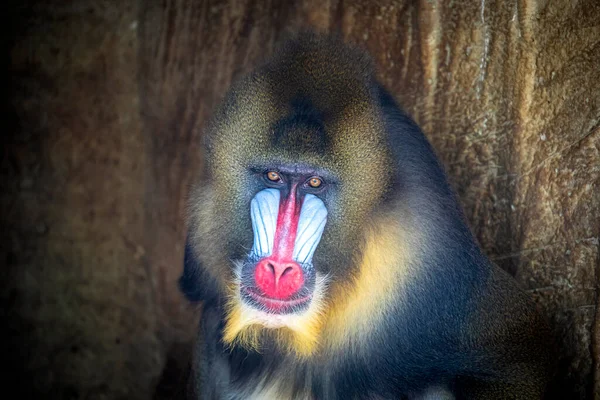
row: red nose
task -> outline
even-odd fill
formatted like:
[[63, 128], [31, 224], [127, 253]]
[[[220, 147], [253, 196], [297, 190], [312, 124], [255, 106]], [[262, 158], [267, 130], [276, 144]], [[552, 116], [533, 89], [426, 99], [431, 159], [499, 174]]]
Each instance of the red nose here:
[[267, 297], [276, 299], [285, 300], [289, 298], [293, 295], [303, 286], [304, 280], [302, 269], [298, 263], [291, 261], [278, 261], [270, 258], [266, 258], [258, 262], [255, 271], [255, 281], [257, 285]]

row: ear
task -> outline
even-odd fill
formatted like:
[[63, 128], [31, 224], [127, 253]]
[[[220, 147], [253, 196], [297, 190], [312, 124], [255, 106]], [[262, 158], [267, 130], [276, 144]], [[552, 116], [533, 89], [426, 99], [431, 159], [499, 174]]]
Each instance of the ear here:
[[216, 301], [217, 293], [214, 288], [216, 288], [216, 283], [210, 281], [214, 280], [204, 270], [195, 255], [188, 236], [186, 240], [184, 259], [184, 264], [183, 273], [179, 280], [179, 287], [187, 299], [192, 302], [196, 302], [203, 301], [207, 302]]

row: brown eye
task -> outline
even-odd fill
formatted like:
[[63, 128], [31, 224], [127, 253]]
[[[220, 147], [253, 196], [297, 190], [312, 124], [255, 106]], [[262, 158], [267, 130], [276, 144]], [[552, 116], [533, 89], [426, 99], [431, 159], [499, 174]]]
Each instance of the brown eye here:
[[314, 178], [309, 179], [308, 184], [313, 188], [319, 188], [322, 184], [323, 183], [321, 179], [317, 177], [312, 177]]
[[273, 171], [269, 171], [266, 175], [269, 180], [273, 182], [279, 182], [281, 181], [281, 177], [280, 176], [277, 172]]

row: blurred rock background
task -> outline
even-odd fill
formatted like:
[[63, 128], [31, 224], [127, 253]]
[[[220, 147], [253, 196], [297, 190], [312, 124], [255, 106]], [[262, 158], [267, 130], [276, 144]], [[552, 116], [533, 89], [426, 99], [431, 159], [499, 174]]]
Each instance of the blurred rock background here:
[[553, 392], [560, 399], [600, 399], [600, 319], [597, 314], [600, 267], [600, 5], [597, 0], [364, 1], [342, 0], [261, 1], [117, 0], [7, 0], [4, 14], [7, 79], [0, 173], [0, 261], [0, 313], [4, 338], [0, 348], [7, 382], [21, 397], [61, 399], [168, 399], [182, 382], [199, 313], [184, 302], [175, 285], [182, 266], [185, 225], [182, 217], [186, 195], [202, 164], [200, 139], [204, 123], [232, 80], [269, 54], [285, 29], [303, 27], [336, 32], [369, 50], [378, 65], [380, 79], [420, 124], [448, 169], [472, 227], [487, 254], [534, 295], [551, 320], [560, 343], [560, 370]]

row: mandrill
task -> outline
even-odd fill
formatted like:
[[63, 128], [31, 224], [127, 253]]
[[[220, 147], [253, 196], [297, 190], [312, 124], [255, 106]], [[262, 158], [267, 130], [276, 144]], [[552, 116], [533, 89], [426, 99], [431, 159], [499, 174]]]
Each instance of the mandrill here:
[[207, 161], [203, 179], [191, 196], [184, 271], [179, 284], [189, 300], [203, 302], [203, 312], [192, 364], [190, 399], [542, 399], [552, 370], [549, 329], [528, 295], [519, 289], [511, 277], [484, 257], [467, 225], [458, 201], [432, 148], [416, 124], [398, 106], [390, 94], [376, 81], [371, 61], [364, 53], [331, 37], [305, 33], [288, 40], [272, 58], [233, 85], [205, 132]]

